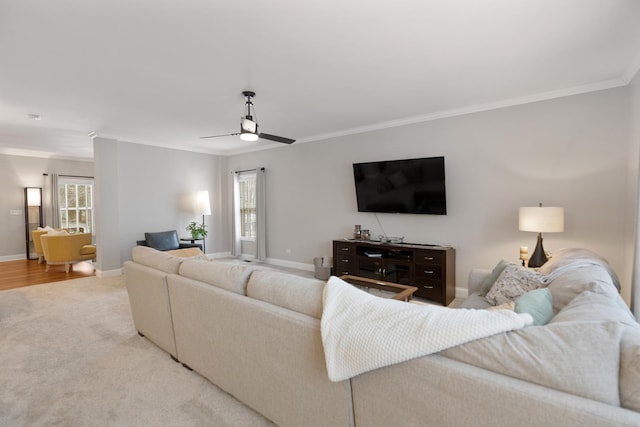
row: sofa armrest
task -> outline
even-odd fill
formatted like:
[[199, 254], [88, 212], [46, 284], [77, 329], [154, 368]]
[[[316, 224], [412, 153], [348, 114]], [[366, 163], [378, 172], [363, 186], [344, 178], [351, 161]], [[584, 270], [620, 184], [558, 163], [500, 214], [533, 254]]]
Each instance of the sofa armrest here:
[[469, 295], [480, 290], [480, 287], [485, 278], [491, 274], [491, 270], [475, 268], [470, 271], [468, 279], [468, 293]]

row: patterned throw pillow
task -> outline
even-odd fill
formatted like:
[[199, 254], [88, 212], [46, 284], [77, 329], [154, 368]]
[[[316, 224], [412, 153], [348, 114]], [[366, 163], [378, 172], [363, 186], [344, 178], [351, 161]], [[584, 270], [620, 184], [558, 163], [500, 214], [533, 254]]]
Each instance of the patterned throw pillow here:
[[525, 293], [543, 286], [540, 280], [541, 275], [538, 273], [515, 264], [507, 265], [485, 297], [488, 302], [493, 305], [498, 305], [513, 301]]
[[508, 265], [516, 265], [503, 259], [496, 265], [490, 274], [486, 276], [480, 286], [480, 290], [479, 295], [483, 297], [487, 294], [499, 276], [504, 270]]

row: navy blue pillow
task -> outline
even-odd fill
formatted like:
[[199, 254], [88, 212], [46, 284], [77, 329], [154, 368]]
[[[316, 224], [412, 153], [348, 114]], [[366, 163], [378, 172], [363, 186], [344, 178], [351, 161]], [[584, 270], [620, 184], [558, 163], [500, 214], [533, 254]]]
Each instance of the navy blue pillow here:
[[179, 249], [179, 241], [176, 230], [170, 231], [149, 233], [145, 233], [145, 239], [148, 246], [157, 250], [163, 251], [170, 250]]

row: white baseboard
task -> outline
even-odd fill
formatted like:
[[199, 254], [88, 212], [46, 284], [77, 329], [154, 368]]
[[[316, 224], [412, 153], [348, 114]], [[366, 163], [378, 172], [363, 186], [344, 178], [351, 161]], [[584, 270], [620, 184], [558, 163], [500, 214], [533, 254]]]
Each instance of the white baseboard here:
[[123, 271], [121, 267], [120, 269], [108, 270], [102, 271], [104, 270], [97, 270], [96, 268], [96, 276], [99, 278], [105, 278], [119, 276], [123, 274]]
[[285, 260], [271, 258], [267, 258], [265, 261], [267, 264], [271, 264], [288, 268], [297, 269], [307, 271], [314, 271], [315, 269], [313, 264], [308, 264], [296, 262]]
[[0, 262], [11, 261], [22, 260], [26, 259], [26, 254], [15, 254], [17, 255], [0, 256]]

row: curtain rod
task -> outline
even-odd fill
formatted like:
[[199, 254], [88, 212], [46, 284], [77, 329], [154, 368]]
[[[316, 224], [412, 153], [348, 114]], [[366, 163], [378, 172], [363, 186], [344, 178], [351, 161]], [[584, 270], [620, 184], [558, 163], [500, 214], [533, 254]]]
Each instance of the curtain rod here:
[[[83, 178], [94, 179], [94, 177], [92, 176], [86, 176], [68, 175], [64, 175], [60, 174], [59, 177], [79, 178]], [[44, 173], [41, 175], [45, 176], [49, 176], [49, 174], [48, 173]]]
[[249, 169], [245, 170], [235, 171], [232, 173], [239, 174], [237, 173], [251, 172], [259, 170], [261, 171], [265, 171], [265, 168], [263, 167], [259, 168]]

